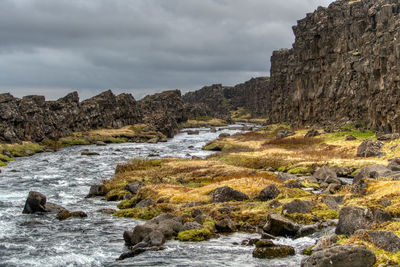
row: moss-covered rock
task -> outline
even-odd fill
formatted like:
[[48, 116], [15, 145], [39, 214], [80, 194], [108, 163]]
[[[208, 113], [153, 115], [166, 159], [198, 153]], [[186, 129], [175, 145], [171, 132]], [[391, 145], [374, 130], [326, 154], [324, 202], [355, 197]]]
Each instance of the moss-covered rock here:
[[214, 232], [215, 228], [215, 223], [212, 219], [208, 219], [204, 222], [203, 226], [205, 226], [203, 228], [199, 230], [195, 229], [183, 231], [179, 233], [177, 237], [179, 241], [188, 242], [186, 241], [197, 242], [207, 240], [211, 238]]

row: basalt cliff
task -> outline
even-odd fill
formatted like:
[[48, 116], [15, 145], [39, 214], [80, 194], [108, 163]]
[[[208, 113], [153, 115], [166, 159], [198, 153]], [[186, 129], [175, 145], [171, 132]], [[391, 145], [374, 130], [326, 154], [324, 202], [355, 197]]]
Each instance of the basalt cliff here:
[[327, 8], [320, 7], [314, 12], [301, 19], [293, 29], [296, 38], [292, 48], [273, 52], [271, 59], [271, 77], [253, 79], [241, 85], [233, 87], [225, 87], [218, 85], [204, 88], [196, 92], [187, 94], [183, 97], [187, 103], [195, 103], [194, 114], [227, 115], [227, 110], [232, 110], [239, 106], [246, 107], [250, 110], [253, 116], [265, 116], [270, 123], [285, 122], [292, 125], [337, 124], [349, 122], [383, 132], [400, 132], [399, 100], [400, 90], [400, 3], [396, 0], [360, 0], [356, 1], [340, 0], [333, 3]]
[[13, 97], [10, 93], [0, 94], [0, 142], [10, 143], [24, 141], [30, 141], [39, 142], [47, 138], [56, 139], [70, 135], [74, 132], [102, 128], [118, 128], [137, 123], [147, 123], [156, 130], [171, 138], [178, 130], [178, 123], [185, 120], [185, 116], [183, 112], [183, 103], [180, 92], [176, 90], [149, 96], [140, 101], [136, 101], [131, 94], [121, 94], [117, 96], [110, 91], [106, 91], [92, 98], [79, 102], [78, 94], [74, 92], [56, 101], [45, 101], [44, 96], [26, 96], [21, 99]]

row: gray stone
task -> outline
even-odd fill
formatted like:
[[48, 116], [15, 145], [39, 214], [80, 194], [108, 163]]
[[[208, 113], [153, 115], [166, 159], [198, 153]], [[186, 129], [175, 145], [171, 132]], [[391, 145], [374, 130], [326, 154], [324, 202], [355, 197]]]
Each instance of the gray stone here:
[[357, 149], [357, 156], [360, 157], [375, 157], [383, 155], [384, 154], [380, 151], [384, 144], [383, 143], [379, 141], [374, 141], [370, 140], [366, 139], [368, 140], [363, 141]]
[[266, 219], [266, 223], [263, 228], [265, 232], [274, 236], [295, 236], [300, 228], [300, 226], [292, 221], [277, 214], [267, 214]]
[[386, 251], [393, 253], [397, 253], [400, 249], [400, 238], [392, 232], [390, 231], [374, 231], [360, 230], [356, 230], [355, 235], [361, 236], [364, 240], [372, 242], [374, 245]]
[[374, 253], [368, 249], [362, 246], [350, 245], [345, 246], [335, 246], [314, 252], [312, 253], [310, 257], [303, 259], [301, 265], [303, 267], [325, 267], [329, 266], [334, 267], [343, 267], [347, 266], [356, 267], [373, 267], [376, 262], [376, 257]]
[[289, 213], [287, 214], [296, 213], [309, 213], [312, 209], [314, 205], [313, 204], [311, 201], [305, 201], [297, 199], [294, 200], [283, 205], [282, 210], [282, 214], [284, 214]]
[[47, 212], [45, 205], [46, 205], [46, 196], [38, 192], [32, 191], [29, 192], [22, 214], [23, 213], [28, 214], [32, 213], [41, 212]]
[[231, 188], [227, 186], [223, 186], [225, 187], [217, 188], [212, 194], [212, 198], [213, 202], [218, 202], [237, 201], [241, 201], [249, 199], [249, 197], [245, 194], [237, 190]]
[[263, 189], [260, 193], [258, 198], [262, 201], [267, 201], [276, 198], [279, 194], [280, 193], [278, 188], [275, 185], [271, 184]]

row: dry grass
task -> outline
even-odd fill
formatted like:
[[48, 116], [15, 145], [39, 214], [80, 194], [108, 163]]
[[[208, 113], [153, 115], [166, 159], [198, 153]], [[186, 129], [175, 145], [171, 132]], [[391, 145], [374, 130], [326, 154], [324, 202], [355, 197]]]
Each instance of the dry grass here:
[[291, 149], [308, 148], [322, 143], [324, 139], [320, 138], [315, 138], [295, 137], [290, 137], [286, 138], [276, 139], [269, 140], [263, 143], [263, 146], [266, 147], [272, 146], [279, 147], [287, 149]]
[[221, 119], [213, 118], [209, 120], [189, 120], [179, 125], [180, 128], [190, 128], [209, 127], [215, 127], [226, 126], [228, 125], [226, 121]]

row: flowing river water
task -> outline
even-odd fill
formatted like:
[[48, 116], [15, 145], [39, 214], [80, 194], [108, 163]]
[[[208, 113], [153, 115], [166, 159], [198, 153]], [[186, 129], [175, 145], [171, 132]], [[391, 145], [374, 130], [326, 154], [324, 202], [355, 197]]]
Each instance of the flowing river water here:
[[[240, 243], [243, 239], [259, 237], [259, 235], [239, 233], [221, 237], [198, 243], [183, 243], [174, 240], [166, 242], [164, 251], [146, 252], [138, 256], [122, 261], [116, 261], [119, 255], [126, 250], [122, 236], [124, 231], [144, 222], [140, 220], [115, 218], [111, 215], [98, 212], [99, 208], [116, 208], [116, 202], [107, 202], [99, 198], [85, 199], [91, 185], [98, 184], [104, 179], [109, 179], [114, 173], [116, 165], [127, 161], [134, 157], [189, 157], [193, 156], [204, 157], [212, 153], [200, 149], [209, 141], [215, 139], [223, 132], [232, 134], [239, 131], [236, 125], [226, 129], [221, 129], [216, 133], [211, 133], [207, 128], [202, 128], [199, 135], [189, 135], [181, 133], [164, 143], [153, 144], [137, 143], [111, 144], [105, 147], [93, 146], [79, 146], [65, 148], [58, 152], [37, 154], [31, 157], [19, 158], [2, 169], [0, 176], [0, 266], [283, 266], [299, 266], [302, 258], [300, 254], [301, 250], [314, 243], [316, 238], [306, 237], [294, 240], [287, 238], [278, 239], [275, 243], [290, 245], [296, 248], [296, 256], [273, 260], [265, 260], [252, 258], [253, 247], [232, 244], [235, 242]], [[48, 201], [61, 205], [72, 211], [82, 210], [88, 214], [88, 218], [80, 219], [73, 218], [63, 221], [55, 220], [55, 214], [22, 214], [27, 195], [30, 190], [41, 192], [46, 195]], [[80, 152], [84, 149], [100, 153], [99, 156], [81, 156]]]

